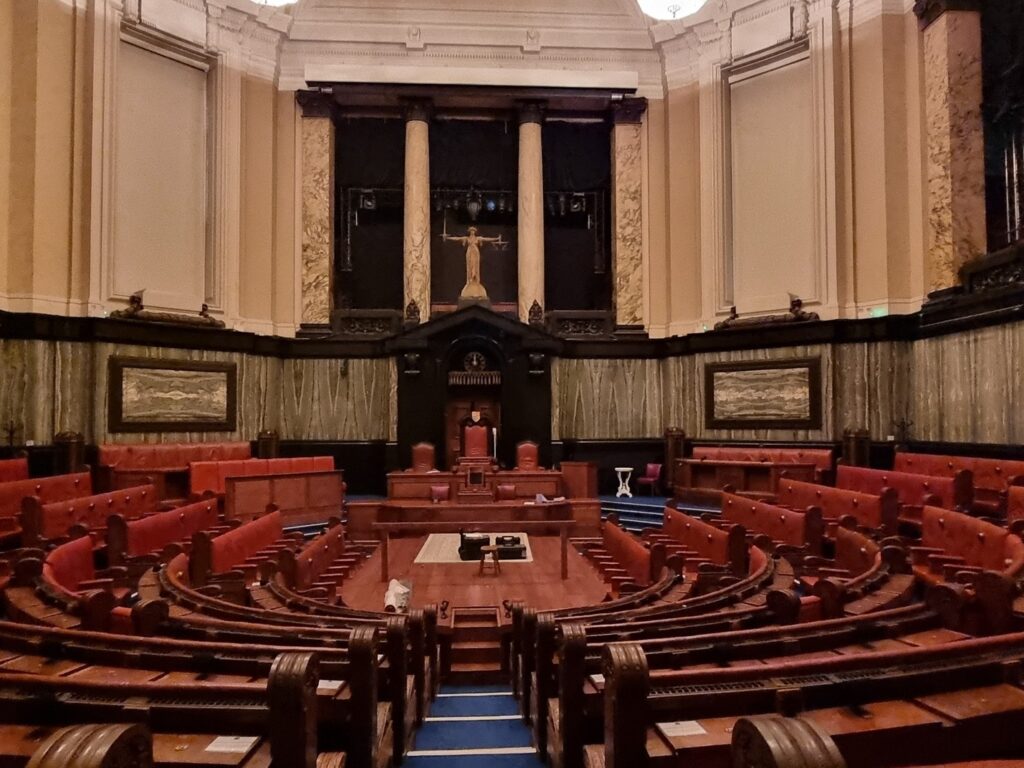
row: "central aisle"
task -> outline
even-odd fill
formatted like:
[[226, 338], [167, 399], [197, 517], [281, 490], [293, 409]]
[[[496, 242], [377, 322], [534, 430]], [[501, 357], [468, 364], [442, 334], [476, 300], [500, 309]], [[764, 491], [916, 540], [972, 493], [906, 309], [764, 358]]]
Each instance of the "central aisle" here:
[[443, 686], [436, 700], [432, 703], [430, 715], [416, 734], [413, 750], [408, 753], [405, 765], [409, 768], [541, 768], [544, 764], [536, 755], [529, 728], [524, 724], [510, 685], [490, 686]]

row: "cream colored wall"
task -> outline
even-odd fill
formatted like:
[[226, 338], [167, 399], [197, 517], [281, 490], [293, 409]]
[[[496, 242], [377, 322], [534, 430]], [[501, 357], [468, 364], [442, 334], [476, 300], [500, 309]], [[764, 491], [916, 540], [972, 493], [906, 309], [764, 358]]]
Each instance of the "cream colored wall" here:
[[695, 84], [667, 91], [666, 101], [666, 202], [669, 263], [666, 289], [668, 293], [670, 335], [680, 335], [693, 331], [701, 316], [700, 151], [699, 87]]
[[914, 311], [918, 308], [923, 290], [922, 208], [921, 197], [923, 170], [921, 154], [920, 89], [915, 78], [919, 66], [916, 21], [912, 15], [879, 15], [854, 26], [849, 36], [852, 89], [851, 103], [853, 207], [852, 215], [855, 279], [853, 291], [845, 297], [858, 316]]
[[239, 301], [241, 324], [248, 330], [273, 334], [274, 235], [275, 213], [275, 133], [276, 89], [271, 81], [253, 76], [245, 76], [242, 83], [242, 198], [239, 273]]
[[[100, 63], [118, 59], [102, 53], [106, 31], [83, 4], [57, 0], [6, 0], [0, 7], [0, 310], [70, 315], [87, 315], [91, 292], [99, 295], [93, 314], [119, 307], [105, 296], [105, 286], [95, 286], [101, 247], [98, 207], [103, 203], [96, 184], [104, 169], [103, 131], [114, 129], [116, 114], [104, 117], [103, 78], [116, 77], [116, 65], [104, 72]], [[294, 153], [289, 151], [293, 140], [294, 92], [278, 90], [271, 73], [243, 73], [238, 128], [223, 136], [222, 152], [239, 151], [243, 171], [234, 197], [239, 205], [239, 262], [224, 276], [225, 290], [237, 292], [237, 317], [226, 318], [230, 327], [270, 334], [294, 335], [294, 196]], [[223, 57], [223, 67], [249, 66], [245, 57]], [[216, 99], [211, 101], [211, 126], [216, 117]], [[160, 285], [146, 287], [159, 293]]]
[[668, 179], [666, 157], [668, 148], [667, 135], [667, 108], [664, 100], [652, 100], [649, 104], [645, 119], [646, 133], [644, 143], [647, 150], [644, 194], [647, 225], [645, 239], [648, 268], [645, 272], [645, 285], [646, 305], [645, 320], [651, 336], [663, 337], [669, 335], [669, 264], [667, 211], [668, 195]]
[[10, 191], [11, 171], [12, 85], [14, 41], [14, 3], [0, 3], [0, 226], [3, 230], [0, 234], [0, 296], [6, 295], [9, 281], [8, 273], [10, 265], [10, 224], [11, 206]]

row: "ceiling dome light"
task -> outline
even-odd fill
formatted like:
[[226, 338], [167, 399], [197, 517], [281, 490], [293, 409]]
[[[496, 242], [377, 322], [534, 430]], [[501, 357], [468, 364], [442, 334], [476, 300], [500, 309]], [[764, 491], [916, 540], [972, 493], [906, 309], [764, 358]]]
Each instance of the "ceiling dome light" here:
[[706, 0], [638, 0], [639, 7], [646, 15], [659, 20], [672, 20], [681, 19], [697, 12], [705, 5]]
[[280, 7], [292, 4], [298, 0], [254, 0], [259, 4], [274, 7]]

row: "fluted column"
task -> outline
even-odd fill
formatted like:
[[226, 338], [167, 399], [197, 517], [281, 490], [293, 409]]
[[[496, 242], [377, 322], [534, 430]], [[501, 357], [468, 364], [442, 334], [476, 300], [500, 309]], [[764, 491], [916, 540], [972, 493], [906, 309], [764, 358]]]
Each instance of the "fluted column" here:
[[431, 298], [430, 207], [429, 136], [430, 103], [424, 99], [407, 102], [405, 115], [406, 125], [404, 198], [404, 297], [406, 308], [406, 320], [424, 322], [429, 319]]
[[958, 285], [958, 271], [966, 262], [986, 252], [986, 221], [982, 100], [982, 69], [980, 3], [976, 0], [919, 0], [915, 6], [923, 31], [929, 235], [925, 270], [929, 292]]
[[531, 321], [531, 309], [534, 323], [542, 321], [545, 302], [545, 275], [542, 130], [543, 113], [541, 105], [534, 103], [523, 104], [519, 113], [518, 233], [518, 313], [520, 321], [526, 323]]

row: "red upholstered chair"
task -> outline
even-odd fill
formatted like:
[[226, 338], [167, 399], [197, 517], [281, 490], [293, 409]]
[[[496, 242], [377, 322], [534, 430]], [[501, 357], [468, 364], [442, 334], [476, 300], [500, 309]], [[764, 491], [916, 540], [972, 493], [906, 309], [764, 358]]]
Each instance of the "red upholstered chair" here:
[[473, 459], [489, 458], [490, 454], [489, 447], [489, 428], [481, 425], [469, 425], [464, 428], [463, 457]]
[[428, 472], [436, 469], [435, 456], [435, 448], [433, 444], [425, 442], [421, 442], [411, 446], [412, 462], [411, 470], [415, 472]]
[[447, 502], [450, 497], [450, 487], [447, 485], [439, 485], [431, 485], [431, 499], [433, 503]]
[[513, 484], [499, 484], [496, 488], [496, 501], [511, 501], [516, 499], [516, 486]]
[[539, 469], [539, 447], [535, 442], [529, 441], [525, 441], [518, 444], [516, 450], [516, 470], [532, 471]]
[[652, 497], [658, 488], [662, 467], [662, 463], [647, 463], [644, 474], [636, 479], [638, 493], [641, 487], [648, 486]]

